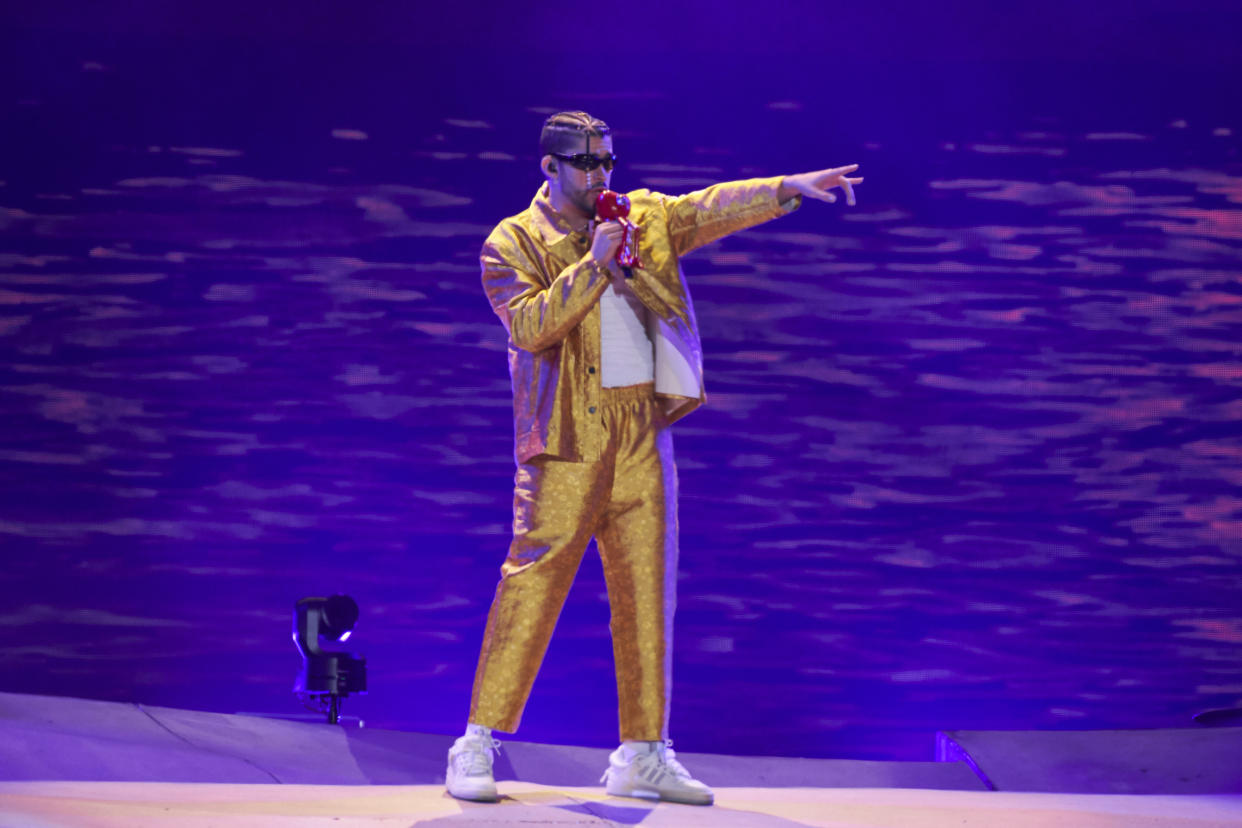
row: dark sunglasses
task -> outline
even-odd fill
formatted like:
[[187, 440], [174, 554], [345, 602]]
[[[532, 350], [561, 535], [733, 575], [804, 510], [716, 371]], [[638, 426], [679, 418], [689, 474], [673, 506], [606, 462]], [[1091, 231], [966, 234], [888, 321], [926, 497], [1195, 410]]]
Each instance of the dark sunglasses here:
[[579, 170], [586, 172], [590, 172], [601, 166], [608, 172], [612, 171], [618, 158], [611, 154], [598, 158], [594, 154], [584, 153], [569, 155], [558, 153], [549, 153], [554, 157], [564, 161]]

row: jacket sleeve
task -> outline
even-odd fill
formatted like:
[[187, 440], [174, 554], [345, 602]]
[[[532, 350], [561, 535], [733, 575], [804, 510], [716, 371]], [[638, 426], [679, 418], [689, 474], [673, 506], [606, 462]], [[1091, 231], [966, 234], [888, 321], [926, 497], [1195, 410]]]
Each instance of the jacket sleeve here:
[[502, 227], [493, 232], [484, 245], [480, 256], [483, 285], [493, 309], [504, 324], [514, 345], [524, 350], [537, 352], [558, 344], [582, 321], [608, 285], [607, 272], [586, 255], [565, 268], [545, 287], [539, 276], [541, 269], [513, 235]]
[[674, 252], [678, 257], [734, 232], [751, 227], [791, 212], [801, 204], [801, 195], [782, 203], [776, 199], [782, 177], [771, 177], [721, 183], [681, 196], [662, 196], [662, 203]]

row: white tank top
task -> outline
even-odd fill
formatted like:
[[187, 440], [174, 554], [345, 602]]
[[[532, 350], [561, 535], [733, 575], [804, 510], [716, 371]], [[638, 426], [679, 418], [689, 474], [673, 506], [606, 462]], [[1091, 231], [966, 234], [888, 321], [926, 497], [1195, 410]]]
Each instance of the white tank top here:
[[619, 294], [610, 283], [600, 298], [601, 326], [601, 383], [603, 387], [618, 387], [654, 381], [653, 345], [646, 328], [647, 309], [639, 300], [627, 291]]

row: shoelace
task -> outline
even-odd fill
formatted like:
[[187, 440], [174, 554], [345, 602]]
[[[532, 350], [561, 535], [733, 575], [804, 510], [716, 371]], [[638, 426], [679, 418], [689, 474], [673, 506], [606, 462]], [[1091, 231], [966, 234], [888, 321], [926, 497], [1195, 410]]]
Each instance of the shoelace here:
[[[672, 739], [667, 739], [661, 744], [656, 745], [654, 749], [649, 753], [637, 756], [631, 761], [646, 763], [654, 760], [659, 765], [663, 766], [672, 775], [680, 780], [689, 780], [693, 778], [686, 768], [675, 758], [676, 754], [672, 747], [673, 743]], [[601, 778], [600, 783], [606, 782], [613, 770], [610, 764]]]
[[659, 745], [654, 752], [660, 756], [663, 764], [676, 776], [683, 779], [688, 779], [692, 778], [687, 769], [675, 758], [676, 754], [672, 747], [673, 743], [672, 739], [667, 739], [663, 745]]
[[485, 737], [479, 736], [467, 741], [467, 745], [472, 745], [461, 752], [454, 758], [460, 772], [468, 776], [490, 773], [494, 754], [498, 754], [501, 742], [494, 738], [489, 739]]

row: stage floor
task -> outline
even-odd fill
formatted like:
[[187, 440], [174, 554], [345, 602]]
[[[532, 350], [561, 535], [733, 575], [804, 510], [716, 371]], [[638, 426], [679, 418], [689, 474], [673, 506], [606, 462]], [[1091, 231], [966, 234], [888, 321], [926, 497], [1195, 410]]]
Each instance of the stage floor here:
[[[396, 732], [91, 700], [0, 693], [0, 828], [249, 828], [472, 825], [651, 826], [893, 828], [994, 827], [1139, 828], [1242, 826], [1242, 789], [1237, 780], [1236, 730], [1062, 733], [953, 733], [954, 743], [980, 765], [976, 773], [968, 761], [898, 762], [679, 754], [717, 793], [717, 805], [705, 808], [609, 797], [597, 781], [607, 762], [607, 749], [506, 741], [495, 762], [502, 802], [493, 804], [461, 802], [446, 795], [443, 785], [445, 757], [453, 736]], [[985, 774], [1000, 790], [986, 791]]]
[[1071, 828], [1173, 828], [1235, 828], [1242, 823], [1242, 795], [1102, 795], [882, 789], [766, 788], [717, 788], [717, 804], [711, 808], [652, 803], [606, 796], [601, 788], [550, 786], [521, 782], [501, 783], [502, 802], [494, 804], [460, 802], [447, 796], [440, 785], [391, 786], [86, 782], [0, 782], [0, 824], [6, 828], [158, 828], [280, 828], [284, 826], [352, 826], [527, 825], [602, 826], [744, 826], [751, 828], [810, 825], [819, 828], [963, 828], [1030, 828], [1056, 826]]

